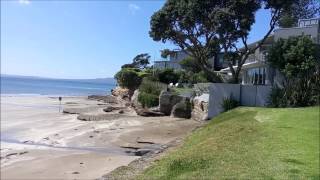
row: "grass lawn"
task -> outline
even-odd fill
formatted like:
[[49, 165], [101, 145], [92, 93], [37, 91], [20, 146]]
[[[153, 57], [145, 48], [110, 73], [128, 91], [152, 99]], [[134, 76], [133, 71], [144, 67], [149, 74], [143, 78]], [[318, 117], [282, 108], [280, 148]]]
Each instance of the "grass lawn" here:
[[138, 179], [247, 179], [319, 179], [319, 107], [303, 108], [255, 108], [241, 107], [222, 114], [215, 118], [206, 126], [196, 131], [186, 139], [183, 145], [167, 155], [144, 172]]

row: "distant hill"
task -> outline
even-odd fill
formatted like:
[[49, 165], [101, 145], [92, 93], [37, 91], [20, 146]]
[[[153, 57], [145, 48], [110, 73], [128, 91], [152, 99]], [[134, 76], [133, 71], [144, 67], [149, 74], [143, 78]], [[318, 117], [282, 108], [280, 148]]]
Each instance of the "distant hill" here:
[[54, 80], [71, 81], [85, 82], [98, 83], [99, 83], [116, 84], [116, 80], [113, 78], [103, 78], [87, 79], [67, 79], [51, 78], [44, 77], [32, 76], [27, 76], [17, 75], [1, 74], [1, 77], [14, 78], [19, 78], [36, 79], [43, 79]]

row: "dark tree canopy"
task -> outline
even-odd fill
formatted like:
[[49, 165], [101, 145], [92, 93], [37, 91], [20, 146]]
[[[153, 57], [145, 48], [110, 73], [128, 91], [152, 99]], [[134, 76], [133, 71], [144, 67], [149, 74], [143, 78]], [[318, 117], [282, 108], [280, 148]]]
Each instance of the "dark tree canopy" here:
[[[204, 72], [214, 74], [212, 65], [208, 60], [212, 57], [216, 56], [221, 51], [225, 53], [226, 60], [230, 61], [229, 66], [236, 82], [238, 78], [242, 66], [248, 57], [249, 53], [251, 53], [256, 49], [249, 49], [247, 45], [248, 36], [252, 26], [255, 21], [255, 14], [257, 10], [261, 8], [270, 9], [272, 17], [270, 23], [270, 29], [261, 42], [260, 46], [273, 30], [278, 21], [281, 14], [282, 10], [287, 8], [292, 3], [287, 0], [199, 0], [167, 0], [164, 6], [151, 17], [151, 29], [149, 33], [153, 40], [162, 42], [171, 41], [195, 59], [196, 59], [199, 66]], [[240, 51], [237, 46], [239, 41], [246, 47]], [[237, 62], [237, 69], [234, 69], [232, 62]]]
[[298, 20], [301, 19], [306, 19], [315, 17], [320, 16], [320, 1], [318, 0], [292, 0], [295, 2], [284, 12], [279, 21], [279, 26], [285, 28], [297, 26]]
[[177, 52], [168, 49], [164, 49], [162, 50], [161, 51], [161, 56], [162, 58], [166, 58], [171, 55], [173, 55]]
[[129, 64], [125, 64], [120, 68], [134, 68], [145, 69], [150, 62], [150, 55], [146, 53], [144, 53], [137, 55], [133, 60], [133, 62]]
[[313, 43], [311, 39], [305, 35], [301, 37], [292, 37], [286, 40], [282, 39], [278, 40], [277, 42], [273, 44], [268, 53], [268, 62], [274, 67], [282, 72], [286, 77], [290, 78], [294, 78], [298, 77], [301, 78], [307, 74], [311, 72], [312, 73], [319, 71], [320, 62], [319, 55], [319, 47]]

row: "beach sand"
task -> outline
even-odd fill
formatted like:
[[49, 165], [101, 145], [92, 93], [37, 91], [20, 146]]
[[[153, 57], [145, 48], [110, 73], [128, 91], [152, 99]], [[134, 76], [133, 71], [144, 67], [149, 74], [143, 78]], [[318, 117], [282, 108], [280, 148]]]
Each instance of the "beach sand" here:
[[[126, 165], [140, 157], [130, 152], [140, 148], [145, 149], [154, 149], [161, 147], [175, 139], [184, 136], [200, 123], [195, 121], [168, 117], [140, 117], [129, 111], [120, 116], [115, 116], [110, 120], [90, 121], [82, 121], [77, 119], [78, 114], [70, 114], [62, 113], [62, 108], [71, 107], [84, 107], [97, 108], [90, 114], [102, 113], [102, 109], [106, 104], [93, 100], [89, 100], [85, 97], [64, 97], [62, 101], [62, 107], [59, 113], [59, 102], [56, 97], [36, 96], [1, 96], [1, 179], [93, 179], [98, 178], [118, 167]], [[111, 113], [109, 117], [113, 117]]]

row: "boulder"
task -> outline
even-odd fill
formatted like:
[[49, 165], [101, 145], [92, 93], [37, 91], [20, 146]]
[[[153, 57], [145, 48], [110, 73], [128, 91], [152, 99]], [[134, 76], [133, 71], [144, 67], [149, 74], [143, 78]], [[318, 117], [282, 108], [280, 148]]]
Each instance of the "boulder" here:
[[112, 90], [111, 94], [114, 96], [119, 98], [123, 100], [130, 101], [131, 98], [134, 92], [135, 91], [125, 88], [117, 87], [113, 90]]
[[202, 94], [201, 96], [197, 96], [192, 100], [193, 106], [192, 112], [191, 114], [191, 118], [200, 121], [209, 119], [208, 118], [208, 110], [209, 94]]
[[115, 97], [111, 95], [102, 96], [98, 95], [90, 95], [92, 96], [88, 96], [88, 99], [92, 100], [101, 101], [105, 103], [116, 103], [118, 102], [116, 98], [117, 97]]
[[187, 119], [191, 117], [191, 105], [190, 100], [189, 98], [185, 98], [178, 103], [173, 106], [171, 114], [172, 117], [184, 118], [188, 118]]
[[160, 112], [164, 113], [166, 115], [170, 115], [173, 107], [175, 105], [183, 99], [183, 97], [172, 93], [173, 92], [166, 91], [162, 91], [159, 98], [159, 104]]
[[139, 108], [135, 108], [136, 113], [141, 116], [148, 117], [153, 117], [164, 116], [165, 114], [161, 112], [153, 111], [147, 110], [149, 109]]
[[102, 110], [105, 112], [111, 112], [115, 110], [122, 110], [127, 107], [110, 106], [107, 107]]
[[135, 108], [136, 107], [140, 107], [138, 108], [142, 107], [141, 103], [138, 101], [139, 91], [140, 90], [135, 90], [131, 98], [131, 106]]

